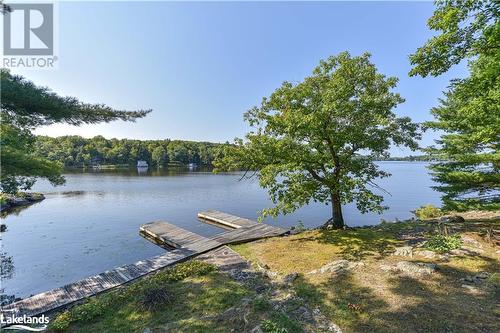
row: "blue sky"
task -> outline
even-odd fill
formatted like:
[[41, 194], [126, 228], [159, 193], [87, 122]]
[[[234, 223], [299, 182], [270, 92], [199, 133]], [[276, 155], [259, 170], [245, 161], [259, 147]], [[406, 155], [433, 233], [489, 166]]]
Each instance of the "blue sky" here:
[[[298, 81], [308, 75], [321, 59], [345, 50], [356, 56], [368, 50], [372, 55], [372, 60], [383, 74], [400, 77], [397, 90], [407, 101], [397, 109], [398, 115], [407, 115], [419, 122], [430, 119], [429, 109], [434, 106], [451, 79], [466, 74], [464, 66], [456, 66], [446, 74], [437, 78], [408, 77], [409, 66], [408, 55], [425, 42], [432, 34], [426, 27], [426, 21], [433, 11], [433, 2], [387, 2], [317, 2], [313, 3], [285, 2], [216, 2], [212, 3], [148, 2], [144, 3], [126, 2], [60, 2], [59, 7], [59, 63], [57, 69], [41, 71], [16, 71], [38, 84], [48, 86], [59, 94], [75, 96], [84, 102], [103, 103], [119, 109], [153, 108], [153, 113], [135, 123], [118, 122], [77, 127], [56, 125], [39, 129], [36, 133], [54, 136], [76, 134], [91, 137], [99, 134], [109, 138], [161, 139], [166, 138], [222, 142], [243, 136], [248, 128], [243, 121], [243, 113], [252, 106], [258, 104], [263, 96], [267, 96], [285, 80]], [[423, 145], [431, 144], [436, 134], [425, 134]], [[406, 155], [407, 151], [395, 148], [390, 151], [395, 156]]]

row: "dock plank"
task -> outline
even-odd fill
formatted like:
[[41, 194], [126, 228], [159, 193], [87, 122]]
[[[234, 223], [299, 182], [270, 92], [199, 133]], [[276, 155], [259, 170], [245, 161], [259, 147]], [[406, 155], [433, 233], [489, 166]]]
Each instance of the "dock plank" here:
[[172, 247], [177, 248], [183, 247], [188, 244], [201, 241], [205, 238], [197, 234], [176, 226], [170, 223], [163, 221], [157, 221], [146, 224], [140, 226], [140, 231], [151, 237]]
[[258, 224], [258, 222], [243, 218], [233, 215], [214, 210], [209, 210], [198, 213], [198, 217], [205, 220], [221, 224], [222, 225], [237, 229], [238, 228], [252, 226]]

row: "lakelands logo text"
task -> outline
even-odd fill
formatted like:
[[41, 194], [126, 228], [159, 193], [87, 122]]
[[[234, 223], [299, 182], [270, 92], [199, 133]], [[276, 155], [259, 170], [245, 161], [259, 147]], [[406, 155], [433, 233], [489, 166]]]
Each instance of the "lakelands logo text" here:
[[8, 5], [10, 9], [4, 12], [3, 19], [3, 50], [2, 67], [6, 68], [41, 69], [49, 69], [54, 68], [57, 60], [55, 49], [56, 49], [54, 4], [50, 3], [15, 3]]
[[49, 322], [49, 318], [44, 315], [37, 317], [30, 317], [25, 315], [21, 316], [15, 316], [15, 310], [7, 310], [3, 309], [5, 310], [0, 310], [0, 322], [1, 330], [16, 330], [36, 332], [40, 332], [46, 330]]

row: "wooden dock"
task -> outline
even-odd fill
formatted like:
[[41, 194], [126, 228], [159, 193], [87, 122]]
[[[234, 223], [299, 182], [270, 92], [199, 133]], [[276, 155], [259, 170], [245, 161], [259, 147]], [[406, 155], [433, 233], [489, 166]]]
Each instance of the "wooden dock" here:
[[113, 269], [55, 289], [39, 294], [30, 297], [3, 307], [2, 310], [14, 310], [17, 316], [37, 316], [64, 307], [88, 297], [96, 295], [132, 281], [158, 270], [181, 262], [228, 244], [241, 243], [263, 238], [277, 236], [285, 234], [286, 230], [217, 211], [211, 210], [197, 214], [201, 219], [218, 224], [229, 230], [215, 236], [207, 238], [174, 225], [167, 222], [158, 221], [142, 225], [139, 230], [154, 242], [165, 244], [174, 249], [163, 254], [146, 260], [142, 260], [135, 263], [118, 267]]
[[236, 216], [232, 215], [222, 212], [214, 210], [207, 210], [197, 214], [199, 218], [206, 221], [213, 222], [227, 228], [237, 229], [243, 227], [249, 227], [257, 225], [258, 223], [254, 221]]

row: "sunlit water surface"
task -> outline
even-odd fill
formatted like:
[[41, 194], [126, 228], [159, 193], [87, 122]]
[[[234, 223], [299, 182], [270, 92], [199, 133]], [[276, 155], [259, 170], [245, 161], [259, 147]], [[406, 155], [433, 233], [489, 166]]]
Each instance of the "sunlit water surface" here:
[[[207, 209], [216, 209], [236, 215], [253, 219], [257, 219], [258, 211], [271, 205], [266, 192], [260, 188], [256, 180], [240, 180], [241, 174], [214, 174], [210, 172], [179, 170], [150, 171], [145, 174], [138, 174], [137, 169], [117, 172], [70, 173], [65, 175], [67, 181], [64, 186], [54, 187], [45, 182], [39, 181], [32, 190], [46, 194], [45, 200], [4, 218], [2, 222], [7, 225], [7, 231], [1, 234], [2, 251], [5, 260], [2, 270], [2, 287], [4, 294], [25, 297], [60, 286], [120, 265], [131, 263], [160, 254], [165, 251], [141, 237], [138, 232], [141, 224], [157, 220], [165, 220], [194, 232], [207, 236], [221, 232], [219, 228], [199, 222], [196, 217], [197, 212]], [[439, 194], [430, 188], [433, 184], [426, 168], [428, 164], [416, 162], [379, 162], [383, 169], [392, 173], [392, 177], [377, 182], [392, 195], [385, 194], [385, 204], [391, 208], [382, 214], [360, 214], [353, 205], [344, 206], [344, 218], [351, 227], [378, 223], [382, 219], [389, 220], [408, 218], [417, 206], [428, 203], [439, 204]], [[307, 227], [320, 226], [329, 216], [331, 208], [322, 204], [311, 204], [290, 215], [280, 217], [265, 222], [287, 227], [293, 226], [301, 222]]]

